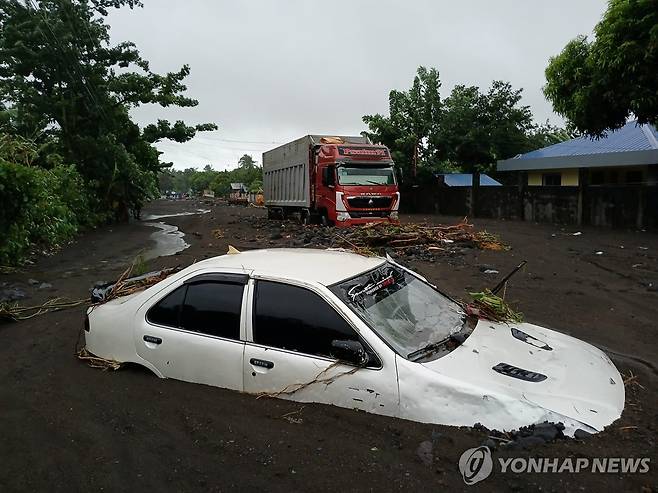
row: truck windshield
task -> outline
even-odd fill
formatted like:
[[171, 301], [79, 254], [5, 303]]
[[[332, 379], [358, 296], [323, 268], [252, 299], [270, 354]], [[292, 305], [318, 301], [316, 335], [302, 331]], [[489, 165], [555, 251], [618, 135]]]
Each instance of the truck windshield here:
[[395, 185], [395, 179], [392, 167], [355, 166], [351, 165], [349, 166], [339, 166], [337, 169], [338, 183], [342, 185]]
[[333, 285], [330, 289], [399, 354], [405, 358], [414, 359], [414, 354], [421, 352], [429, 346], [442, 343], [463, 328], [466, 316], [459, 305], [440, 293], [428, 284], [393, 264], [387, 263], [382, 266], [352, 279]]

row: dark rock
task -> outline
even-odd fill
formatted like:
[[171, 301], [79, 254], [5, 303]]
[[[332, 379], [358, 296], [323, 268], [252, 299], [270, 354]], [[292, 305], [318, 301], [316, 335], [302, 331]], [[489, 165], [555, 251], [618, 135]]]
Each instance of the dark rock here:
[[491, 449], [496, 449], [498, 445], [498, 442], [490, 438], [486, 440], [483, 445]]
[[19, 288], [14, 287], [6, 289], [0, 291], [0, 302], [13, 301], [19, 300], [28, 297], [24, 291]]
[[38, 286], [39, 291], [40, 290], [50, 289], [53, 287], [52, 284], [44, 282]]
[[562, 435], [562, 431], [553, 423], [546, 422], [535, 425], [534, 430], [534, 436], [537, 436], [548, 442], [555, 440], [559, 435]]
[[283, 238], [281, 230], [274, 230], [270, 235], [270, 239], [273, 240], [277, 240]]
[[419, 445], [416, 451], [417, 456], [418, 456], [423, 464], [430, 466], [433, 461], [433, 445], [431, 441], [422, 441]]
[[592, 435], [590, 433], [586, 431], [581, 429], [577, 429], [574, 434], [574, 438], [579, 440], [586, 439]]
[[509, 447], [516, 448], [528, 449], [532, 448], [536, 446], [545, 444], [547, 442], [539, 436], [528, 436], [526, 437], [520, 437], [513, 441], [508, 444]]
[[28, 279], [28, 284], [33, 286], [36, 285], [40, 283], [38, 280], [34, 279], [30, 278], [32, 279]]

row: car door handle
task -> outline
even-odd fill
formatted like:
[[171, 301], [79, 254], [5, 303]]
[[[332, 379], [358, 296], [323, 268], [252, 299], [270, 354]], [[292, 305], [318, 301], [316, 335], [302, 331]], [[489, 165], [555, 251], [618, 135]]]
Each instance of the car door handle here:
[[162, 339], [159, 337], [157, 337], [149, 335], [144, 335], [143, 338], [144, 341], [149, 343], [158, 344], [158, 345], [162, 343]]
[[250, 363], [255, 366], [263, 367], [264, 368], [271, 369], [274, 367], [274, 363], [270, 361], [254, 358], [250, 358]]

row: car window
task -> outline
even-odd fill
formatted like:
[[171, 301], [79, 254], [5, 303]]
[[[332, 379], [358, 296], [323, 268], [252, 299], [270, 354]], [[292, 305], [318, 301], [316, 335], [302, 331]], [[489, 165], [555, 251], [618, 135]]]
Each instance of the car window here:
[[320, 296], [306, 289], [276, 282], [258, 281], [256, 292], [253, 325], [254, 343], [320, 356], [331, 357], [331, 344], [333, 340], [350, 340], [359, 341], [358, 335], [348, 323]]
[[147, 320], [151, 323], [175, 328], [179, 327], [179, 321], [180, 309], [183, 303], [187, 287], [185, 284], [166, 296], [151, 308], [147, 314]]
[[240, 339], [240, 318], [244, 285], [242, 284], [214, 282], [198, 282], [189, 285], [182, 308], [180, 325], [183, 329], [210, 335], [238, 340]]

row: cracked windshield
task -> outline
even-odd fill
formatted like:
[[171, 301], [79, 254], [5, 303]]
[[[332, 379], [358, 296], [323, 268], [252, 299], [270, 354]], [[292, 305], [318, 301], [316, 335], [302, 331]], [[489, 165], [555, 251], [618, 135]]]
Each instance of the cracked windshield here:
[[463, 325], [465, 314], [457, 304], [411, 274], [388, 265], [332, 287], [333, 292], [346, 302], [348, 306], [371, 326], [381, 337], [401, 355], [406, 357], [428, 345], [443, 341], [452, 334], [460, 330]]

